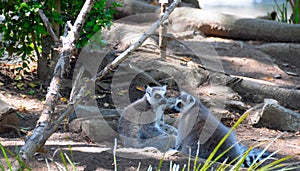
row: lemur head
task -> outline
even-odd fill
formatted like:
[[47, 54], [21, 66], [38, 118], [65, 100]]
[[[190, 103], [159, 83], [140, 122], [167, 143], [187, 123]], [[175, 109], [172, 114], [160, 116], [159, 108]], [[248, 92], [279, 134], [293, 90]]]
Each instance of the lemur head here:
[[196, 99], [191, 95], [183, 91], [182, 91], [180, 95], [181, 96], [178, 96], [176, 100], [175, 107], [174, 105], [175, 110], [182, 112], [180, 113], [185, 113], [187, 111], [196, 103]]
[[154, 87], [147, 86], [146, 93], [145, 95], [147, 100], [150, 104], [151, 106], [155, 106], [166, 105], [167, 101], [165, 97], [167, 91], [166, 86], [166, 85], [162, 86], [158, 86]]

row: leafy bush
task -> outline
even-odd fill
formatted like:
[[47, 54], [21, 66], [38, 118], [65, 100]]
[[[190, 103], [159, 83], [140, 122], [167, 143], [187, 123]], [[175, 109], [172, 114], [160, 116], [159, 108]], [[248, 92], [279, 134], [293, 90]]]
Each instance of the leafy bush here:
[[[26, 61], [29, 60], [34, 59], [35, 56], [34, 51], [38, 57], [42, 49], [41, 44], [43, 37], [47, 35], [47, 32], [41, 19], [38, 13], [38, 9], [42, 9], [53, 25], [58, 25], [63, 28], [67, 21], [74, 22], [84, 3], [84, 1], [69, 0], [71, 1], [61, 0], [61, 9], [57, 9], [57, 4], [53, 1], [25, 1], [17, 0], [13, 1], [10, 0], [6, 1], [1, 1], [0, 6], [0, 15], [5, 16], [5, 21], [0, 24], [0, 34], [2, 34], [2, 45], [0, 45], [0, 56], [3, 56], [5, 50], [10, 56], [15, 55], [20, 56], [25, 63], [24, 67], [26, 67]], [[116, 12], [116, 7], [121, 5], [117, 3], [113, 3], [111, 7], [106, 7], [106, 0], [96, 0], [92, 9], [80, 34], [76, 47], [79, 48], [83, 47], [91, 36], [103, 27], [110, 26], [113, 16]], [[62, 35], [63, 29], [61, 29], [59, 35]]]

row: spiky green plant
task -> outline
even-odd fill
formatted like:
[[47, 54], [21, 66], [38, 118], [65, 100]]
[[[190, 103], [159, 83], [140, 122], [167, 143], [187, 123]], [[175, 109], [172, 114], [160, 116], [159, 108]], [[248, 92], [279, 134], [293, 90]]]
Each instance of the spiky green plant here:
[[[285, 157], [275, 161], [262, 167], [260, 167], [262, 163], [269, 159], [279, 151], [276, 151], [271, 154], [262, 160], [263, 161], [258, 162], [259, 158], [264, 154], [274, 141], [280, 137], [281, 135], [278, 136], [264, 148], [254, 161], [253, 164], [246, 170], [253, 171], [264, 171], [279, 170], [277, 169], [284, 170], [289, 170], [300, 169], [300, 164], [299, 166], [295, 166], [295, 165], [300, 163], [282, 163], [287, 161], [291, 157]], [[198, 159], [198, 153], [200, 146], [198, 142], [198, 147], [196, 155], [194, 159], [194, 162], [193, 171], [204, 171], [211, 170], [214, 163], [229, 151], [232, 147], [231, 147], [213, 159], [213, 158], [218, 150], [225, 141], [237, 126], [248, 116], [250, 112], [245, 112], [239, 119], [230, 130], [223, 138], [215, 148], [211, 154], [203, 165], [200, 164], [202, 163], [197, 164]], [[214, 168], [214, 170], [220, 171], [229, 170], [234, 171], [239, 170], [242, 168], [244, 161], [251, 150], [256, 147], [249, 147], [247, 151], [245, 151], [243, 155], [237, 158], [233, 161], [230, 161], [229, 164], [225, 164], [226, 160], [221, 164], [220, 164], [218, 168]], [[172, 165], [170, 163], [170, 170], [175, 171], [179, 171], [180, 167], [176, 164]], [[191, 156], [191, 152], [190, 151], [187, 166], [187, 170], [190, 171]], [[148, 171], [152, 171], [152, 167], [151, 164], [148, 168]], [[186, 166], [185, 164], [181, 170], [184, 171], [186, 170]], [[160, 160], [160, 164], [161, 164], [164, 158], [164, 157]], [[234, 163], [236, 164], [232, 165], [230, 165]]]
[[10, 171], [12, 171], [12, 167], [8, 157], [5, 149], [4, 146], [3, 147], [0, 143], [0, 147], [3, 155], [5, 159], [7, 165]]
[[[12, 166], [9, 160], [7, 153], [15, 159], [22, 168], [26, 168], [28, 171], [32, 171], [31, 170], [28, 165], [23, 162], [20, 157], [19, 153], [16, 152], [16, 154], [14, 153], [8, 149], [6, 149], [0, 142], [0, 146], [1, 150], [6, 162], [6, 164], [9, 170], [13, 170]], [[0, 163], [0, 166], [1, 170], [4, 170], [4, 165], [3, 167]], [[16, 151], [18, 151], [18, 147], [16, 145]]]
[[278, 14], [277, 19], [277, 20], [281, 22], [288, 23], [289, 20], [287, 16], [287, 1], [281, 4], [278, 4], [277, 0], [274, 0], [276, 8], [274, 9], [277, 13]]
[[117, 140], [115, 137], [114, 142], [113, 155], [114, 163], [114, 167], [115, 169], [113, 170], [117, 171], [117, 163], [116, 154], [117, 144]]

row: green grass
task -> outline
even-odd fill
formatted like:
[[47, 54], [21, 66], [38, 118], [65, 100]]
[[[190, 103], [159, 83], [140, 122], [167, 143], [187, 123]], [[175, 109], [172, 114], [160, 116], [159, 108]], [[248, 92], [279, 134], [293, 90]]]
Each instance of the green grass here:
[[[9, 159], [8, 154], [13, 157], [21, 168], [24, 168], [28, 170], [28, 171], [32, 171], [31, 170], [28, 165], [25, 164], [21, 159], [19, 153], [17, 153], [18, 149], [17, 145], [16, 148], [16, 154], [11, 151], [7, 149], [0, 143], [0, 147], [3, 155], [6, 162], [7, 167], [10, 171], [13, 170], [13, 165], [11, 163]], [[5, 170], [5, 166], [4, 166], [0, 164], [0, 167], [2, 171], [4, 171]]]
[[[185, 171], [187, 169], [187, 171], [205, 171], [212, 170], [214, 162], [215, 164], [219, 158], [220, 158], [227, 153], [226, 152], [230, 150], [230, 148], [218, 156], [213, 159], [218, 150], [225, 141], [233, 131], [249, 114], [249, 112], [245, 112], [247, 113], [243, 114], [230, 130], [223, 138], [216, 147], [203, 165], [200, 164], [202, 163], [197, 164], [198, 159], [198, 153], [200, 145], [198, 144], [197, 154], [194, 159], [193, 166], [193, 170], [191, 170], [191, 150], [189, 153], [189, 157], [187, 163], [187, 168], [185, 164], [182, 168], [181, 171]], [[260, 162], [256, 163], [258, 160], [271, 145], [274, 141], [280, 137], [281, 136], [277, 136], [272, 142], [268, 144], [266, 148], [262, 150], [262, 151], [254, 161], [254, 163], [246, 170], [252, 171], [256, 171], [254, 170], [261, 171], [284, 170], [300, 169], [300, 166], [295, 166], [295, 165], [300, 163], [283, 163], [290, 159], [292, 157], [285, 157], [275, 161], [260, 168], [261, 164], [272, 157], [272, 156], [278, 152], [278, 151], [274, 152]], [[240, 158], [230, 162], [228, 163], [234, 164], [232, 163], [237, 162], [233, 165], [231, 165], [225, 164], [225, 162], [220, 164], [218, 168], [214, 168], [214, 170], [220, 171], [229, 170], [234, 171], [242, 169], [242, 165], [248, 154], [248, 153], [254, 148], [250, 147], [249, 148]], [[169, 171], [180, 171], [180, 169], [179, 165], [174, 164], [173, 166], [171, 162]], [[160, 160], [163, 161], [163, 158]], [[231, 167], [231, 169], [228, 168]]]
[[[300, 0], [294, 0], [296, 1], [295, 5], [293, 9], [294, 18], [294, 22], [295, 24], [299, 24], [299, 5], [300, 1], [299, 3]], [[290, 2], [291, 4], [291, 1]]]
[[278, 4], [277, 0], [274, 0], [276, 8], [274, 9], [277, 13], [278, 14], [277, 19], [277, 20], [281, 22], [288, 23], [289, 20], [287, 16], [287, 1], [281, 4]]
[[0, 147], [2, 152], [2, 153], [6, 161], [6, 163], [10, 171], [12, 171], [12, 167], [7, 155], [5, 148], [2, 146], [2, 143]]
[[[299, 24], [299, 20], [300, 10], [299, 11], [300, 5], [300, 0], [287, 0], [283, 3], [282, 4], [278, 4], [277, 0], [274, 0], [275, 4], [275, 8], [274, 9], [277, 13], [278, 14], [277, 19], [280, 22], [288, 23]], [[291, 6], [292, 10], [292, 14], [289, 18], [287, 15], [288, 3]]]

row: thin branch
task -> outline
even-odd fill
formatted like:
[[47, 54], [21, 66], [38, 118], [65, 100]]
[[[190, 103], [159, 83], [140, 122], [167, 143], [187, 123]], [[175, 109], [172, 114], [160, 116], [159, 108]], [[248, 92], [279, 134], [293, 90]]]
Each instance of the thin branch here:
[[148, 31], [141, 36], [138, 41], [133, 44], [121, 54], [111, 63], [106, 66], [103, 70], [98, 73], [97, 74], [96, 76], [92, 78], [93, 81], [100, 80], [106, 75], [113, 69], [126, 59], [130, 53], [131, 53], [135, 50], [141, 45], [142, 45], [144, 41], [154, 33], [165, 20], [166, 20], [176, 7], [181, 1], [182, 0], [175, 0], [166, 10], [164, 14], [165, 15], [160, 16], [160, 18], [150, 27]]
[[43, 10], [39, 9], [39, 11], [38, 11], [40, 16], [43, 21], [44, 25], [45, 25], [48, 32], [51, 36], [54, 41], [55, 42], [57, 43], [61, 41], [59, 39], [54, 32], [52, 27], [48, 19], [43, 12]]
[[81, 67], [79, 70], [79, 71], [74, 81], [73, 87], [71, 91], [69, 100], [70, 102], [73, 101], [74, 97], [75, 94], [76, 96], [77, 90], [75, 90], [79, 87], [82, 80], [82, 78], [84, 71], [84, 67]]
[[31, 36], [32, 36], [32, 40], [35, 52], [36, 52], [37, 58], [37, 59], [41, 59], [40, 52], [39, 54], [37, 43], [36, 45], [35, 35], [34, 31], [32, 31]]
[[[168, 21], [166, 21], [162, 23], [160, 27], [159, 34], [159, 41], [160, 55], [163, 60], [166, 60], [167, 41], [166, 38], [167, 33], [167, 29]], [[162, 16], [165, 12], [166, 8], [166, 3], [163, 1], [159, 1], [160, 4], [161, 2], [161, 14]]]

